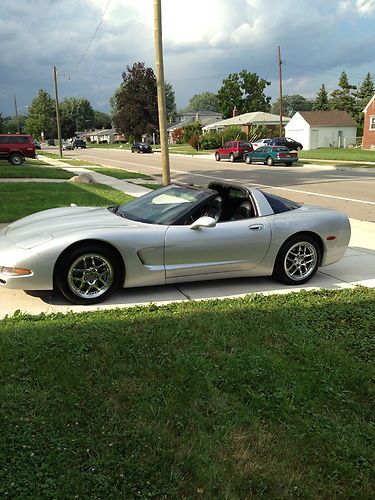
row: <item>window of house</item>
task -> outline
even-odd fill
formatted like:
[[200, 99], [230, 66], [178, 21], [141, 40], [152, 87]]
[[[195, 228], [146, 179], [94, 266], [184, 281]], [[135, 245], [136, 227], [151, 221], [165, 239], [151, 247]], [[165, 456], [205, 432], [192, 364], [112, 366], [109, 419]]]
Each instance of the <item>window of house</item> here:
[[370, 119], [369, 130], [375, 130], [375, 116], [370, 116]]

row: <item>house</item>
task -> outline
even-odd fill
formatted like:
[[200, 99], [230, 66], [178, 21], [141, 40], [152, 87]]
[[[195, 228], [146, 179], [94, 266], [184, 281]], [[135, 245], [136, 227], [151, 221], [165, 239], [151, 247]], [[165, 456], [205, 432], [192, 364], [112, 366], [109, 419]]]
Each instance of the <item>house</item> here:
[[202, 125], [207, 125], [222, 120], [222, 114], [213, 111], [205, 110], [196, 110], [196, 111], [177, 114], [173, 123], [168, 124], [167, 129], [169, 137], [170, 142], [173, 142], [172, 136], [172, 132], [177, 129], [182, 128], [186, 125], [193, 122], [198, 122]]
[[330, 111], [300, 111], [295, 113], [285, 128], [285, 135], [301, 143], [305, 150], [332, 147], [345, 147], [356, 144], [357, 125], [347, 112], [338, 110], [332, 110]]
[[112, 143], [119, 139], [119, 135], [116, 130], [117, 129], [100, 129], [83, 133], [81, 137], [93, 143]]
[[[245, 133], [249, 135], [250, 127], [258, 125], [271, 127], [275, 127], [275, 135], [278, 135], [277, 129], [280, 123], [280, 119], [279, 115], [262, 112], [252, 112], [234, 116], [230, 118], [213, 123], [203, 127], [203, 132], [214, 131], [219, 131], [232, 126], [240, 126]], [[289, 117], [282, 117], [283, 124], [288, 123], [290, 119]]]
[[364, 125], [362, 147], [364, 149], [375, 149], [375, 94], [367, 105], [363, 112], [365, 116], [364, 119]]

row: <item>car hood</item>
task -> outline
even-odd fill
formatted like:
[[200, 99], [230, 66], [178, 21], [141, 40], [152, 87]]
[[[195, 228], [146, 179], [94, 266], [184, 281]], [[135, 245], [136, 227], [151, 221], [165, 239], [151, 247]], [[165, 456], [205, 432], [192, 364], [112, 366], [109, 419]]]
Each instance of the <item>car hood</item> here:
[[24, 242], [27, 247], [26, 242], [30, 242], [31, 246], [60, 235], [66, 235], [73, 232], [81, 232], [93, 229], [119, 227], [140, 227], [145, 225], [143, 224], [120, 217], [111, 212], [106, 208], [78, 207], [68, 207], [64, 208], [59, 208], [42, 211], [26, 217], [10, 224], [7, 228], [5, 234], [8, 239], [15, 243]]

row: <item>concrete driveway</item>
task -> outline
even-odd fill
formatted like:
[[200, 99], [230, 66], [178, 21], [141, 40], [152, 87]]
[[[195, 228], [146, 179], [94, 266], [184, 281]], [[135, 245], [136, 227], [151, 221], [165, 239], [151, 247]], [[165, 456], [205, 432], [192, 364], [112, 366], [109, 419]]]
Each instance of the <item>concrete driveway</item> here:
[[361, 285], [375, 288], [375, 223], [351, 219], [352, 233], [349, 247], [344, 258], [335, 264], [322, 268], [311, 281], [302, 287], [289, 287], [279, 284], [268, 278], [249, 278], [211, 281], [173, 285], [138, 288], [121, 290], [103, 304], [92, 306], [73, 306], [59, 296], [55, 296], [50, 292], [43, 292], [27, 293], [20, 291], [0, 289], [0, 319], [7, 315], [12, 315], [18, 310], [30, 314], [61, 312], [65, 313], [69, 311], [80, 312], [100, 309], [100, 310], [137, 305], [146, 305], [150, 303], [161, 304], [181, 301], [211, 299], [231, 297], [239, 297], [252, 293], [270, 294], [322, 288], [339, 289]]

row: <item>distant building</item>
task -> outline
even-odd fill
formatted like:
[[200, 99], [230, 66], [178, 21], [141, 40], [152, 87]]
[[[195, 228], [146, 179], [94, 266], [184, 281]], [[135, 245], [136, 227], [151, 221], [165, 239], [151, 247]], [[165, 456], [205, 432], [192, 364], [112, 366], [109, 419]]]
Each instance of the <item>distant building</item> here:
[[167, 129], [169, 135], [169, 139], [172, 143], [172, 132], [177, 129], [182, 128], [188, 124], [195, 122], [199, 122], [203, 126], [222, 120], [222, 114], [213, 111], [205, 110], [195, 110], [197, 111], [187, 112], [181, 113], [176, 115], [173, 123], [168, 124]]
[[375, 94], [367, 105], [363, 112], [364, 112], [364, 121], [363, 140], [362, 145], [363, 149], [375, 149]]
[[[280, 119], [279, 115], [272, 114], [264, 112], [254, 112], [236, 115], [236, 108], [233, 111], [234, 116], [230, 118], [213, 123], [203, 127], [203, 132], [214, 131], [220, 131], [233, 126], [240, 126], [243, 131], [249, 135], [250, 127], [260, 125], [275, 128], [275, 136], [279, 135], [278, 128], [280, 123]], [[283, 124], [288, 123], [290, 119], [289, 117], [282, 117]]]
[[346, 111], [334, 110], [329, 111], [300, 111], [295, 113], [285, 128], [285, 135], [296, 141], [300, 142], [305, 150], [333, 147], [338, 148], [356, 144], [357, 124]]

